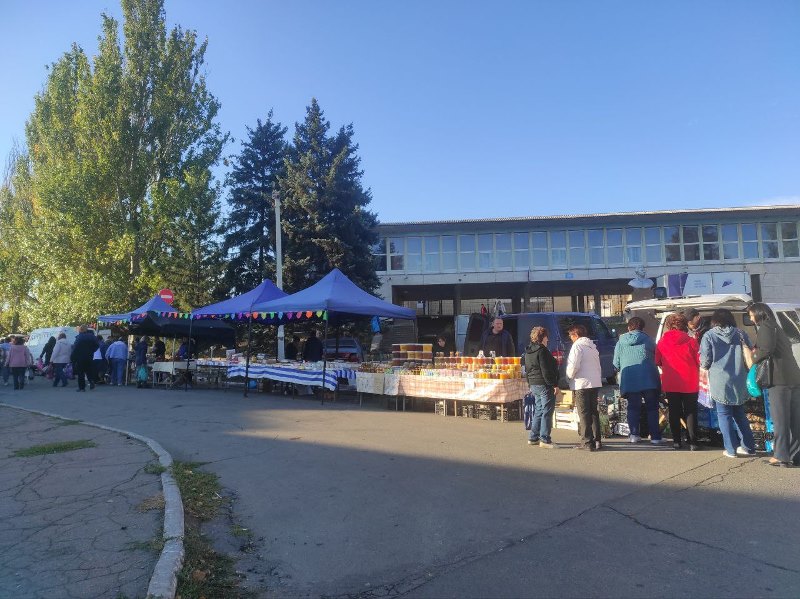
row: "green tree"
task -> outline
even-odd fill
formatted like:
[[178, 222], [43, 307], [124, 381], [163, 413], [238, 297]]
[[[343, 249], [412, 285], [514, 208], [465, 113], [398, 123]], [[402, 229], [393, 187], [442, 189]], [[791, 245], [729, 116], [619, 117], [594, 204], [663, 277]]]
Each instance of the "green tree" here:
[[[208, 204], [214, 183], [205, 173], [218, 161], [227, 138], [215, 121], [220, 105], [207, 88], [202, 70], [207, 42], [198, 40], [196, 33], [176, 27], [167, 32], [163, 0], [121, 0], [124, 18], [120, 42], [118, 21], [104, 14], [97, 56], [90, 62], [83, 50], [75, 44], [52, 68], [26, 127], [33, 217], [28, 243], [39, 250], [32, 258], [38, 272], [31, 289], [30, 313], [35, 322], [87, 321], [102, 312], [126, 309], [167, 283], [164, 268], [176, 256], [169, 251], [179, 246], [182, 233], [175, 225], [189, 214], [197, 214]], [[207, 221], [194, 219], [197, 226]]]
[[273, 122], [273, 113], [271, 109], [264, 124], [259, 118], [255, 129], [247, 128], [249, 138], [242, 143], [241, 153], [232, 159], [233, 168], [226, 181], [230, 189], [229, 200], [230, 212], [225, 224], [225, 234], [223, 249], [229, 254], [226, 275], [226, 282], [229, 289], [238, 294], [253, 288], [266, 278], [274, 279], [275, 271], [275, 236], [273, 191], [278, 190], [278, 178], [284, 174], [287, 145], [285, 138], [287, 129], [278, 122]]
[[360, 184], [363, 173], [357, 153], [358, 145], [353, 142], [354, 131], [352, 125], [340, 128], [333, 136], [329, 135], [330, 125], [315, 98], [311, 100], [303, 123], [297, 123], [290, 156], [287, 160], [286, 175], [280, 180], [285, 207], [282, 227], [287, 239], [284, 252], [285, 280], [289, 289], [297, 290], [315, 282], [334, 268], [338, 268], [364, 290], [373, 291], [379, 286], [370, 249], [377, 241], [375, 214], [368, 210], [372, 194]]

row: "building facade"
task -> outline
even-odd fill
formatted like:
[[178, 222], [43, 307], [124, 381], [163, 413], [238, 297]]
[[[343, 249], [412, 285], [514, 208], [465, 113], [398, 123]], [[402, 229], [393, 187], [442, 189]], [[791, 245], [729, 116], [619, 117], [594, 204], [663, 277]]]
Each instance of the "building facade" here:
[[[617, 315], [635, 292], [629, 283], [643, 273], [661, 286], [668, 275], [741, 273], [754, 297], [766, 301], [800, 301], [800, 206], [794, 205], [721, 209], [685, 210], [542, 217], [387, 223], [379, 225], [380, 242], [373, 250], [383, 298], [416, 308], [420, 314], [462, 314], [478, 310], [480, 303], [501, 301], [508, 312], [547, 310], [593, 310], [606, 316]], [[635, 298], [652, 297], [651, 291], [639, 292]]]

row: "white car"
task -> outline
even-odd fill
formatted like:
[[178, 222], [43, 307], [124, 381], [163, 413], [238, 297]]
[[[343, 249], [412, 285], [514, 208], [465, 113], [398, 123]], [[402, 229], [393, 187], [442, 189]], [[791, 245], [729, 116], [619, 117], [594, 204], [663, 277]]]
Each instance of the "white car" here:
[[[657, 341], [661, 336], [665, 319], [670, 314], [693, 308], [699, 311], [701, 316], [708, 317], [718, 308], [726, 308], [733, 313], [737, 326], [748, 334], [753, 341], [757, 338], [756, 329], [749, 317], [746, 307], [754, 300], [747, 294], [711, 294], [688, 297], [645, 300], [629, 303], [624, 310], [626, 319], [636, 316], [643, 318], [646, 324], [645, 330]], [[800, 363], [800, 303], [772, 303], [766, 302], [775, 314], [777, 322], [791, 342], [795, 357]]]

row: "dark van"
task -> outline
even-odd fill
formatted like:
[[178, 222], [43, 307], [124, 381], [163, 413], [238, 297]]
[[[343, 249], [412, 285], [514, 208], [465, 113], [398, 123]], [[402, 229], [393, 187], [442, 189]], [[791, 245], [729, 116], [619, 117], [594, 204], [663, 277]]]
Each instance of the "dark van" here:
[[[511, 314], [503, 316], [504, 328], [511, 334], [518, 355], [522, 355], [529, 342], [531, 328], [538, 326], [545, 327], [549, 333], [549, 343], [548, 347], [558, 362], [560, 370], [559, 386], [564, 389], [569, 388], [565, 373], [567, 357], [572, 344], [566, 332], [572, 326], [578, 324], [584, 325], [599, 351], [603, 378], [612, 385], [615, 381], [616, 372], [613, 366], [613, 354], [617, 339], [613, 331], [595, 314], [571, 312], [539, 312], [535, 313]], [[472, 314], [469, 321], [463, 355], [476, 356], [480, 348], [480, 342], [484, 333], [491, 325], [491, 318], [477, 314]]]

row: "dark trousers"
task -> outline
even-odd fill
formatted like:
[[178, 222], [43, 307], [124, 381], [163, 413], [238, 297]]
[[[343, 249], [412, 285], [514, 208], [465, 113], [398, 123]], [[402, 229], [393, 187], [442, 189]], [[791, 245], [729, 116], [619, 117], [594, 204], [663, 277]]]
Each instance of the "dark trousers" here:
[[94, 365], [92, 360], [88, 360], [90, 361], [78, 362], [74, 364], [76, 374], [78, 381], [78, 389], [86, 389], [86, 378], [92, 387], [94, 386], [95, 377], [94, 372]]
[[670, 427], [672, 432], [673, 442], [682, 443], [682, 432], [681, 418], [685, 423], [690, 445], [697, 445], [697, 405], [698, 393], [665, 392], [668, 403], [669, 417]]
[[579, 417], [579, 428], [578, 432], [583, 444], [591, 447], [596, 442], [601, 442], [601, 433], [598, 409], [598, 388], [592, 388], [590, 389], [584, 389], [574, 390], [573, 394], [575, 405], [577, 409]]
[[103, 383], [106, 375], [108, 371], [108, 363], [104, 358], [99, 360], [93, 360], [94, 374], [94, 380], [99, 383]]
[[13, 388], [16, 390], [20, 390], [24, 388], [27, 367], [11, 367], [10, 369], [12, 374], [13, 382]]
[[625, 396], [628, 401], [627, 414], [627, 420], [631, 435], [640, 436], [641, 410], [643, 401], [645, 405], [648, 430], [651, 440], [661, 440], [661, 435], [659, 425], [659, 416], [658, 405], [659, 393], [657, 389], [642, 390], [644, 391], [627, 392]]
[[53, 387], [57, 386], [60, 381], [63, 387], [67, 385], [67, 379], [64, 373], [64, 370], [66, 366], [66, 363], [60, 363], [58, 364], [53, 364], [54, 374]]
[[768, 390], [769, 407], [774, 427], [774, 457], [783, 462], [793, 462], [800, 465], [800, 386], [774, 386]]

